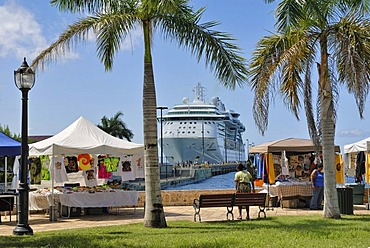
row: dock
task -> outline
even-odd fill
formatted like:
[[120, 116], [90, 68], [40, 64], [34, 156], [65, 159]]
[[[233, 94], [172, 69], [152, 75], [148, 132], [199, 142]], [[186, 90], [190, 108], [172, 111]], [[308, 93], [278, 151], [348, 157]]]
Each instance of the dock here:
[[[171, 172], [169, 174], [163, 173], [166, 170], [161, 169], [161, 189], [165, 189], [169, 187], [186, 185], [199, 182], [207, 179], [212, 177], [212, 176], [234, 172], [236, 167], [236, 163], [229, 163], [225, 164], [218, 164], [202, 165], [187, 167], [171, 166], [171, 170], [167, 168], [167, 172]], [[138, 179], [122, 182], [121, 188], [129, 190], [144, 191], [145, 189], [145, 183], [144, 178], [136, 178]]]

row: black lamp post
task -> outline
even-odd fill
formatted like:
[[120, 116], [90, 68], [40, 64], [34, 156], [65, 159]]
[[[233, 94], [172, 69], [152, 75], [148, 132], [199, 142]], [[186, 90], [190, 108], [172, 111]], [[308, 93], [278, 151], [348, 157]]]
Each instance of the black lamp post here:
[[35, 73], [28, 65], [25, 57], [22, 64], [18, 70], [14, 72], [14, 77], [15, 83], [17, 87], [22, 93], [22, 110], [21, 143], [21, 153], [20, 176], [20, 181], [18, 190], [19, 192], [19, 201], [17, 209], [18, 211], [18, 222], [16, 227], [13, 231], [13, 235], [33, 235], [33, 231], [28, 222], [29, 198], [29, 186], [27, 181], [28, 173], [28, 166], [27, 162], [29, 149], [28, 148], [28, 92], [33, 86], [35, 82]]
[[[167, 109], [169, 108], [165, 106], [162, 106], [155, 108], [160, 110], [160, 116], [161, 132], [161, 138], [160, 136], [161, 144], [161, 166], [163, 166], [163, 121], [162, 114], [163, 110]], [[167, 164], [166, 167], [165, 171], [166, 175], [165, 176], [167, 181]]]

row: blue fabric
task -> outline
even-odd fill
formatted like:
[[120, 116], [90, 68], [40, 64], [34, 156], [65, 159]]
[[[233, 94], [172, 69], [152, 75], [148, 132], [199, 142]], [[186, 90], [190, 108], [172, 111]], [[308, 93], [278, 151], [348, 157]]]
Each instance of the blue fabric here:
[[263, 155], [259, 154], [255, 154], [254, 159], [254, 165], [257, 166], [257, 179], [262, 179], [264, 174], [264, 170]]
[[317, 187], [323, 187], [324, 185], [324, 174], [317, 171], [316, 172], [316, 176], [314, 180], [314, 185]]
[[11, 138], [4, 134], [5, 133], [0, 132], [0, 156], [16, 156], [21, 154], [21, 143]]

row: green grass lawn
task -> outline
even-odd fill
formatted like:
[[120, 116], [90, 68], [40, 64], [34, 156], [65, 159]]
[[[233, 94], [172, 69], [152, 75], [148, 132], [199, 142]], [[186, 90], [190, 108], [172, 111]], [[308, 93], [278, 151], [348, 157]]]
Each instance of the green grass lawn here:
[[282, 247], [286, 248], [305, 247], [311, 248], [316, 247], [370, 247], [370, 215], [344, 216], [341, 220], [325, 219], [317, 215], [309, 216], [289, 216], [269, 217], [265, 219], [246, 221], [228, 221], [195, 223], [190, 221], [168, 221], [168, 228], [159, 229], [147, 228], [140, 224], [66, 230], [35, 233], [33, 236], [0, 236], [0, 248], [7, 247], [84, 247], [88, 248], [103, 247], [200, 247], [208, 248], [213, 247]]

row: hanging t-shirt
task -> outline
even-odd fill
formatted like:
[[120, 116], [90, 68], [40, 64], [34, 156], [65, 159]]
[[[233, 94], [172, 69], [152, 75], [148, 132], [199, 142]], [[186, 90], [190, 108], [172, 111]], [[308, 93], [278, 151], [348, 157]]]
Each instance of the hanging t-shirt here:
[[78, 164], [78, 170], [90, 170], [92, 168], [91, 164], [92, 156], [89, 154], [80, 154], [80, 156], [79, 154], [77, 158]]
[[73, 156], [68, 156], [64, 159], [64, 163], [66, 170], [67, 173], [71, 173], [78, 172], [78, 168], [77, 157]]
[[135, 178], [135, 173], [132, 167], [132, 156], [126, 156], [121, 159], [121, 162], [122, 160], [118, 169], [118, 174], [121, 178], [122, 181], [127, 181], [136, 179]]
[[[54, 170], [54, 179], [56, 183], [62, 183], [68, 181], [68, 177], [66, 171], [66, 169], [63, 163], [63, 158], [61, 157], [54, 157], [54, 161], [52, 157], [52, 159], [50, 163], [50, 170], [52, 175], [53, 173], [53, 168]], [[54, 166], [54, 168], [51, 167]]]
[[139, 154], [134, 154], [132, 160], [132, 165], [131, 165], [134, 170], [135, 174], [135, 178], [144, 178], [144, 158], [143, 156]]
[[84, 179], [85, 181], [85, 185], [89, 187], [93, 187], [98, 185], [97, 182], [96, 174], [96, 170], [94, 169], [89, 169], [91, 170], [87, 170], [83, 172]]
[[104, 163], [106, 156], [98, 156], [98, 178], [101, 179], [110, 179], [112, 176], [112, 172], [107, 172], [106, 167]]
[[41, 184], [41, 162], [39, 157], [29, 158], [30, 168], [29, 170], [30, 174], [30, 184]]
[[40, 156], [41, 166], [41, 179], [44, 180], [50, 180], [50, 170], [49, 172], [50, 159], [48, 155], [42, 155]]
[[108, 158], [104, 158], [104, 163], [106, 167], [106, 171], [109, 172], [116, 172], [119, 164], [120, 158], [118, 157], [106, 157]]

